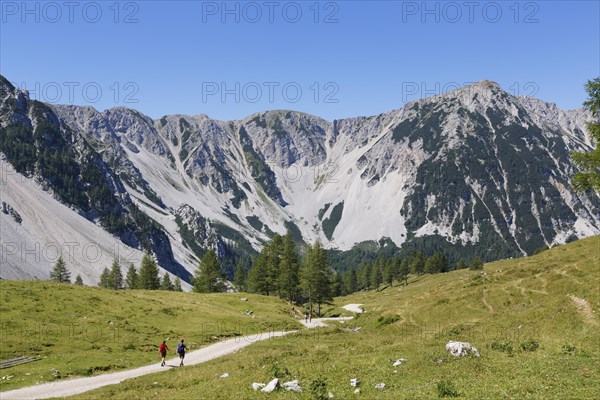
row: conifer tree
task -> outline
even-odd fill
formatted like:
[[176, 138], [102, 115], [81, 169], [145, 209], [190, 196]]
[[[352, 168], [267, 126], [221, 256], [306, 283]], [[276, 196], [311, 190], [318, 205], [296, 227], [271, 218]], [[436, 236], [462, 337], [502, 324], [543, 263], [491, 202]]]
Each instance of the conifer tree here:
[[266, 282], [266, 257], [264, 252], [260, 252], [258, 256], [254, 258], [251, 268], [248, 272], [247, 281], [247, 286], [249, 291], [253, 293], [264, 294], [268, 294], [268, 286]]
[[110, 283], [109, 287], [115, 290], [118, 290], [123, 288], [123, 276], [122, 274], [120, 265], [117, 259], [114, 259], [111, 269], [109, 279]]
[[224, 277], [221, 271], [220, 263], [214, 250], [211, 249], [205, 253], [200, 261], [198, 269], [196, 271], [194, 279], [194, 291], [201, 293], [209, 293], [222, 292], [225, 290]]
[[174, 291], [179, 292], [183, 292], [182, 286], [181, 285], [181, 281], [178, 275], [175, 279], [174, 284]]
[[139, 288], [149, 290], [156, 290], [160, 288], [160, 284], [159, 271], [155, 261], [148, 253], [145, 253], [142, 259], [138, 276], [139, 280]]
[[237, 264], [236, 269], [234, 273], [234, 284], [237, 290], [241, 292], [246, 291], [247, 289], [246, 281], [247, 279], [247, 274], [242, 261], [241, 259]]
[[53, 269], [50, 274], [51, 280], [62, 283], [70, 283], [70, 273], [66, 266], [66, 265], [61, 255], [56, 262]]
[[469, 266], [469, 269], [474, 270], [482, 270], [484, 265], [482, 261], [481, 261], [479, 257], [475, 257], [471, 262]]
[[75, 279], [75, 280], [74, 284], [77, 285], [83, 286], [81, 285], [83, 285], [83, 281], [80, 275], [78, 274]]
[[127, 289], [134, 289], [138, 288], [139, 283], [139, 279], [138, 274], [133, 264], [130, 264], [130, 265], [127, 272], [125, 280], [125, 285]]
[[317, 314], [321, 315], [321, 304], [332, 299], [331, 287], [332, 281], [331, 269], [328, 264], [325, 252], [319, 240], [313, 246], [308, 248], [303, 261], [303, 265], [300, 273], [301, 285], [302, 290], [309, 300], [311, 311], [313, 302], [317, 303], [318, 309]]
[[296, 299], [298, 294], [299, 280], [299, 263], [294, 242], [292, 236], [291, 232], [289, 229], [282, 242], [282, 248], [280, 257], [278, 285], [281, 295], [291, 302]]
[[161, 285], [160, 288], [161, 290], [172, 291], [174, 290], [174, 287], [167, 272], [165, 272], [161, 281]]
[[408, 276], [410, 272], [410, 267], [409, 260], [410, 259], [406, 258], [401, 261], [398, 274], [399, 280], [404, 281], [404, 285], [406, 286], [408, 282]]
[[108, 268], [105, 267], [102, 273], [101, 272], [100, 280], [98, 286], [102, 288], [109, 289], [111, 286], [110, 272]]

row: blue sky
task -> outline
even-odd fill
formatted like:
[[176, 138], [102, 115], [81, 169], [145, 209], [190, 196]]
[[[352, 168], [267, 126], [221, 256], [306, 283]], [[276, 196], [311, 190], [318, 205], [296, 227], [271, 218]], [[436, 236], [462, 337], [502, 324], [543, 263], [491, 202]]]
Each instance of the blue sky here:
[[406, 102], [487, 78], [495, 81], [512, 94], [531, 94], [565, 108], [578, 108], [585, 99], [584, 81], [600, 75], [600, 7], [598, 1], [475, 1], [471, 2], [373, 1], [258, 1], [254, 2], [170, 1], [29, 1], [0, 1], [0, 73], [19, 86], [31, 90], [33, 97], [47, 102], [91, 105], [101, 110], [117, 106], [133, 107], [154, 118], [167, 114], [206, 114], [217, 119], [236, 119], [266, 109], [292, 109], [319, 115], [329, 120], [351, 116], [372, 115], [400, 107]]

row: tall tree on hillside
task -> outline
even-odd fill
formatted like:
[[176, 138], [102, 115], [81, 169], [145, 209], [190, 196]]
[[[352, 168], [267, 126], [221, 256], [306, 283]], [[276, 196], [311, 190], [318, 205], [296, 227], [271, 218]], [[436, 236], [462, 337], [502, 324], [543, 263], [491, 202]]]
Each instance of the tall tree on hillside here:
[[313, 246], [309, 246], [303, 260], [303, 265], [300, 272], [301, 288], [309, 300], [311, 310], [313, 302], [317, 302], [318, 307], [317, 315], [321, 315], [321, 304], [332, 299], [331, 287], [332, 283], [332, 272], [327, 260], [326, 253], [318, 239]]
[[159, 271], [155, 261], [148, 253], [145, 253], [142, 259], [139, 271], [139, 288], [149, 290], [157, 290], [160, 288], [160, 284]]
[[123, 287], [123, 276], [122, 274], [120, 265], [117, 259], [115, 258], [114, 260], [111, 268], [109, 282], [110, 280], [110, 288], [116, 290], [122, 289]]
[[576, 190], [583, 191], [592, 189], [600, 193], [600, 77], [587, 81], [585, 86], [588, 96], [588, 100], [584, 102], [584, 107], [592, 113], [592, 120], [588, 124], [588, 130], [596, 148], [589, 152], [573, 152], [572, 157], [574, 161], [583, 171], [576, 174], [573, 179], [573, 185]]
[[200, 261], [198, 269], [196, 271], [194, 279], [194, 291], [202, 293], [208, 293], [223, 292], [226, 287], [224, 283], [225, 278], [222, 273], [219, 261], [214, 250], [211, 249], [205, 253]]
[[345, 281], [346, 293], [350, 294], [353, 293], [357, 292], [359, 288], [358, 280], [356, 271], [353, 267], [351, 270], [346, 273], [344, 277]]
[[383, 281], [392, 287], [393, 287], [393, 282], [397, 277], [400, 261], [399, 257], [395, 257], [385, 262], [385, 267], [383, 273]]
[[408, 282], [408, 276], [410, 272], [410, 262], [408, 258], [406, 258], [401, 261], [399, 268], [398, 277], [399, 281], [404, 281], [404, 285], [406, 286]]
[[266, 282], [266, 256], [264, 252], [261, 252], [253, 259], [251, 267], [248, 272], [247, 283], [248, 290], [253, 293], [268, 294], [268, 286]]
[[51, 280], [62, 283], [70, 283], [70, 273], [66, 266], [66, 265], [61, 255], [56, 262], [53, 269], [50, 274]]
[[346, 294], [344, 282], [342, 274], [340, 271], [335, 271], [333, 279], [332, 288], [332, 295], [333, 297], [337, 297], [342, 296]]
[[424, 273], [425, 262], [425, 258], [421, 252], [417, 251], [413, 253], [411, 261], [411, 272], [415, 274], [419, 275]]
[[161, 290], [172, 291], [174, 290], [174, 287], [167, 272], [165, 272], [161, 281], [161, 285], [160, 288]]
[[378, 290], [381, 283], [383, 282], [381, 266], [382, 264], [379, 259], [372, 264], [372, 266], [370, 279], [371, 283], [371, 287], [372, 287], [376, 290]]
[[110, 272], [108, 268], [105, 267], [102, 272], [100, 276], [100, 280], [98, 286], [102, 288], [109, 289], [111, 286]]
[[455, 265], [455, 270], [464, 269], [468, 267], [468, 266], [464, 258], [462, 258], [458, 260]]
[[234, 282], [233, 282], [235, 286], [238, 291], [243, 291], [247, 290], [246, 284], [247, 276], [246, 270], [245, 270], [243, 261], [241, 259], [237, 264], [236, 269], [234, 273]]
[[134, 289], [138, 288], [139, 283], [138, 274], [132, 262], [129, 267], [126, 275], [125, 282], [125, 287], [128, 289]]
[[479, 257], [475, 257], [471, 262], [469, 265], [469, 269], [474, 270], [482, 270], [484, 265], [482, 261], [481, 261]]
[[299, 261], [297, 256], [295, 244], [292, 237], [291, 231], [288, 231], [283, 239], [279, 267], [278, 287], [281, 295], [291, 302], [296, 299], [298, 294], [299, 280]]
[[76, 285], [78, 285], [82, 286], [83, 285], [83, 281], [81, 276], [78, 274], [75, 279], [74, 284]]
[[367, 290], [371, 289], [371, 285], [372, 263], [370, 262], [363, 262], [359, 267], [357, 275], [359, 287], [362, 290]]
[[266, 276], [267, 294], [277, 293], [281, 295], [279, 284], [280, 267], [281, 259], [281, 255], [283, 244], [283, 240], [281, 236], [277, 234], [275, 234], [270, 243], [264, 248], [266, 259]]
[[425, 273], [433, 274], [437, 273], [446, 272], [448, 271], [448, 261], [444, 254], [440, 252], [436, 252], [433, 256], [430, 257], [426, 260], [424, 269]]
[[181, 281], [178, 275], [175, 279], [174, 286], [174, 291], [178, 292], [182, 292], [183, 290], [181, 285]]

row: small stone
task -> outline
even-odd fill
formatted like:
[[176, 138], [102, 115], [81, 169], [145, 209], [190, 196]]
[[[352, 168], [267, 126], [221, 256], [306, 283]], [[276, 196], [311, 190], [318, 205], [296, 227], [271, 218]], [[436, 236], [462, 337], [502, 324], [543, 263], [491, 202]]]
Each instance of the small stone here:
[[328, 398], [330, 398], [330, 399], [334, 398], [334, 394], [331, 392], [328, 393]]
[[353, 387], [358, 387], [360, 385], [360, 381], [356, 378], [354, 378], [350, 380], [350, 385]]
[[158, 382], [153, 382], [153, 385], [157, 385], [160, 383]]
[[404, 359], [405, 358], [399, 358], [401, 359], [397, 359], [393, 364], [393, 367], [396, 367], [401, 365], [408, 360]]
[[379, 383], [375, 385], [375, 388], [380, 389], [384, 389], [386, 385], [384, 384], [386, 383]]
[[240, 298], [241, 301], [248, 301], [248, 298], [242, 297], [244, 298]]
[[218, 377], [222, 378], [227, 378], [229, 377], [229, 373], [226, 372], [224, 373]]
[[355, 394], [361, 393], [359, 392], [361, 391], [360, 388], [356, 388], [354, 391]]
[[261, 389], [261, 392], [265, 392], [268, 393], [272, 392], [278, 388], [279, 386], [279, 379], [277, 378], [275, 378], [269, 382], [265, 387]]
[[292, 391], [301, 392], [303, 391], [303, 388], [299, 385], [299, 381], [298, 380], [294, 380], [292, 381], [283, 383], [282, 386], [284, 388], [288, 391]]
[[259, 383], [255, 382], [251, 384], [253, 385], [252, 386], [253, 390], [257, 391], [258, 390], [266, 386], [264, 383]]

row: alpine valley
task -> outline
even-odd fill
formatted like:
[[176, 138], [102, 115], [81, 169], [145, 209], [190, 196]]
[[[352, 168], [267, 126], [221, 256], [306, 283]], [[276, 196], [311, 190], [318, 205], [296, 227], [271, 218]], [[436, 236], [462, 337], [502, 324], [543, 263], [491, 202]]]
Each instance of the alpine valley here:
[[34, 100], [0, 76], [0, 118], [1, 206], [0, 211], [1, 279], [46, 279], [59, 252], [63, 254], [70, 269], [92, 284], [116, 256], [127, 261], [139, 260], [144, 251], [153, 253], [161, 268], [188, 281], [206, 249], [216, 249], [230, 278], [237, 262], [251, 258], [271, 236], [291, 230], [296, 241], [310, 243], [319, 239], [329, 251], [336, 268], [347, 269], [356, 259], [386, 252], [403, 254], [418, 249], [427, 254], [442, 250], [452, 260], [477, 256], [486, 261], [531, 254], [537, 249], [600, 233], [600, 200], [597, 194], [573, 192], [569, 182], [576, 169], [569, 155], [570, 151], [588, 151], [593, 147], [585, 124], [593, 118], [585, 110], [560, 110], [556, 105], [528, 97], [515, 97], [487, 80], [446, 94], [409, 102], [401, 108], [375, 116], [330, 121], [295, 111], [264, 111], [236, 121], [216, 121], [205, 115], [170, 115], [154, 120], [130, 108], [114, 108], [101, 112], [86, 106], [44, 104]]

